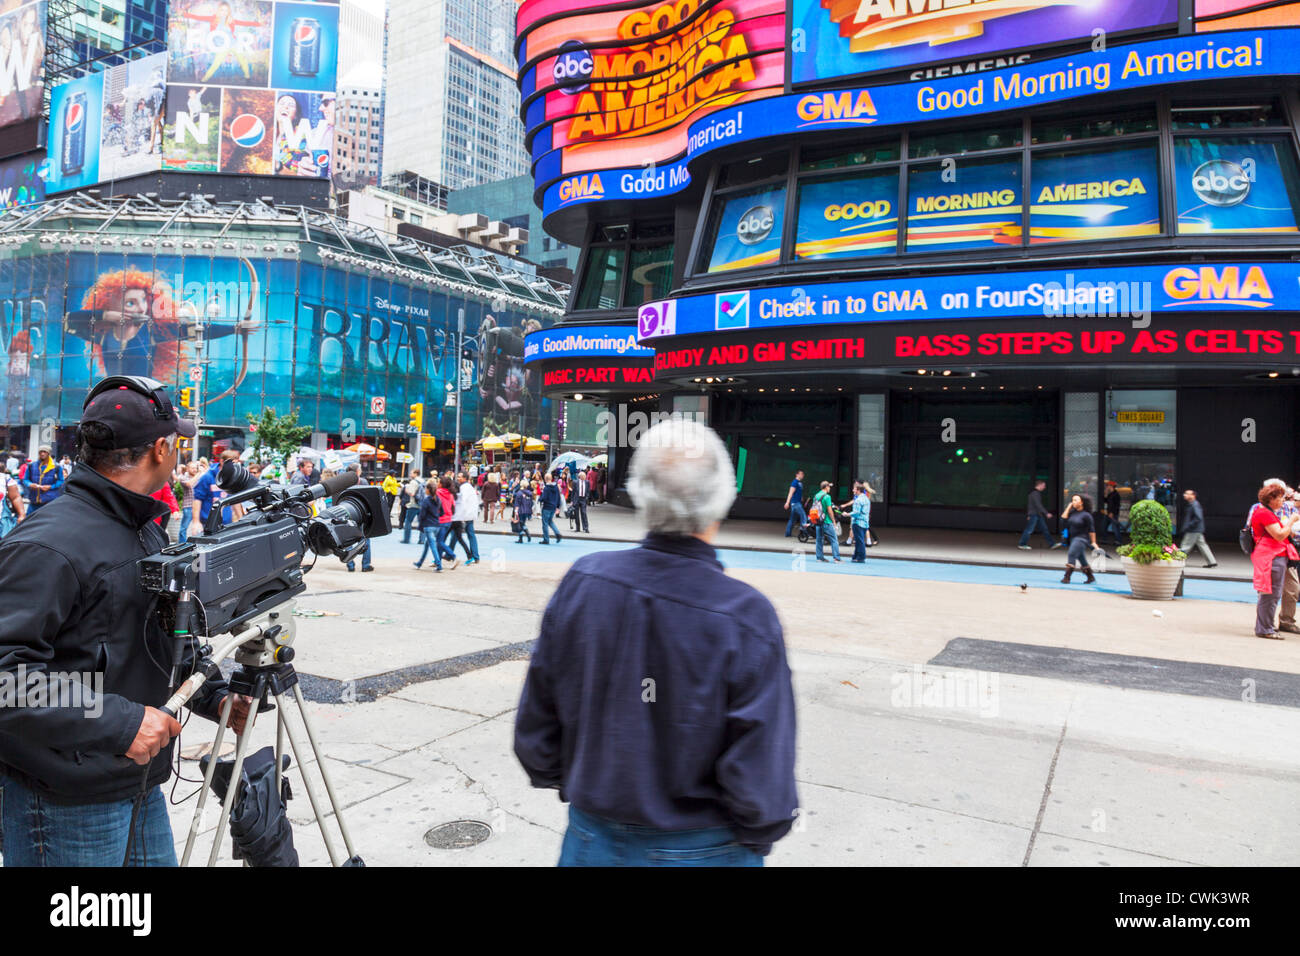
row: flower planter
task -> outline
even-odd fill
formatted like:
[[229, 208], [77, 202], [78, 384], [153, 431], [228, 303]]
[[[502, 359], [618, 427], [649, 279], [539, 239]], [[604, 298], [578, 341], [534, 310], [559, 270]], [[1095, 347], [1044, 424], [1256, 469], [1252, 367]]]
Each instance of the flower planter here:
[[1185, 560], [1157, 560], [1147, 564], [1140, 564], [1127, 557], [1121, 557], [1122, 566], [1129, 583], [1132, 595], [1136, 598], [1146, 600], [1172, 600], [1185, 565]]

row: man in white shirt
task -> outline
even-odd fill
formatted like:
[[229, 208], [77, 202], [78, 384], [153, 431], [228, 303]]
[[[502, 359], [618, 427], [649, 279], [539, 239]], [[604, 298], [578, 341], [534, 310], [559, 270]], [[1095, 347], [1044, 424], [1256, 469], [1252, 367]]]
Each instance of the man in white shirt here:
[[403, 534], [402, 543], [411, 543], [410, 539], [412, 528], [417, 518], [421, 501], [425, 493], [424, 485], [419, 471], [413, 471], [403, 489], [407, 498], [402, 524], [403, 528]]
[[[448, 544], [453, 551], [458, 539], [467, 553], [466, 567], [479, 562], [479, 554], [474, 527], [474, 523], [480, 507], [479, 493], [463, 472], [456, 476], [459, 487], [452, 523], [452, 541]], [[468, 540], [462, 536], [462, 531], [466, 534]]]

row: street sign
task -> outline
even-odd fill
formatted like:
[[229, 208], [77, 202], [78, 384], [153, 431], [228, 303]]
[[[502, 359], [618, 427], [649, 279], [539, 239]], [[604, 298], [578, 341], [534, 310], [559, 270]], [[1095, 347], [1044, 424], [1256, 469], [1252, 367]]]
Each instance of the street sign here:
[[386, 399], [382, 396], [372, 396], [370, 400], [370, 413], [375, 416], [382, 416], [386, 414]]
[[414, 462], [414, 455], [409, 452], [398, 452], [395, 456], [396, 462], [400, 464], [408, 464]]
[[449, 393], [447, 397], [445, 403], [445, 407], [455, 407], [457, 403], [456, 399], [456, 395], [453, 393]]
[[192, 366], [189, 371], [189, 378], [191, 382], [198, 383], [202, 381], [203, 375], [203, 370], [201, 366]]
[[214, 437], [214, 430], [210, 429], [198, 429], [198, 437]]

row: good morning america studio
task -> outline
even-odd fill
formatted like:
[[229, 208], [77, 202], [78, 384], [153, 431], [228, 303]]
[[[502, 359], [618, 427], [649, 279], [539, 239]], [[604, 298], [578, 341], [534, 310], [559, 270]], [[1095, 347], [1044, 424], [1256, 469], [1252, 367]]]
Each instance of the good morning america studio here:
[[[1173, 509], [1184, 487], [1201, 493], [1211, 535], [1231, 536], [1265, 475], [1297, 476], [1297, 397], [1300, 386], [1300, 191], [1297, 145], [1300, 4], [1227, 0], [1099, 0], [1093, 3], [914, 0], [683, 0], [668, 3], [567, 5], [553, 0], [526, 0], [519, 8], [517, 54], [538, 201], [549, 233], [584, 249], [566, 314], [557, 326], [530, 336], [527, 351], [551, 397], [701, 415], [725, 438], [738, 466], [737, 516], [777, 516], [796, 467], [846, 493], [854, 478], [868, 478], [876, 493], [873, 524], [989, 529], [1014, 527], [1033, 478], [1047, 480], [1051, 510], [1075, 491], [1098, 501], [1111, 480], [1127, 505], [1150, 496]], [[616, 484], [627, 464], [627, 450], [610, 444]]]

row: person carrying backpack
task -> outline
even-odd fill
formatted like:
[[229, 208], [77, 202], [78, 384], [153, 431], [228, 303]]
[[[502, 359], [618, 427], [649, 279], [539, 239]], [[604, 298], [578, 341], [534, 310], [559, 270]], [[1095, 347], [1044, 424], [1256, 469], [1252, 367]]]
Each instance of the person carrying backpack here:
[[813, 506], [808, 519], [815, 524], [817, 532], [816, 549], [816, 559], [820, 562], [826, 562], [823, 551], [823, 538], [829, 538], [834, 562], [841, 563], [838, 538], [838, 512], [830, 496], [831, 482], [823, 481], [813, 501]]

